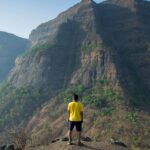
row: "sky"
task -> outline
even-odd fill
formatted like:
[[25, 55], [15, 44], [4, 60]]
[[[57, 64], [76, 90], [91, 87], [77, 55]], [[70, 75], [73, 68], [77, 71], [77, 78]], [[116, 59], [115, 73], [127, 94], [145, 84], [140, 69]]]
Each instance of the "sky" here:
[[[0, 26], [0, 31], [3, 31], [15, 34], [16, 35], [21, 37], [28, 38], [31, 31], [41, 24], [41, 23], [46, 22], [54, 18], [60, 13], [65, 10], [77, 3], [81, 1], [79, 0], [0, 0], [0, 21], [1, 19]], [[104, 1], [102, 0], [93, 0], [98, 3]]]

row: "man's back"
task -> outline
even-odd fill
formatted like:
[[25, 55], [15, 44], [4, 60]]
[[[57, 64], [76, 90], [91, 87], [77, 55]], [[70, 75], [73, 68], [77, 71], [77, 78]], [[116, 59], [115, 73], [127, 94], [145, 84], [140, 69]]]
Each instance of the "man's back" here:
[[81, 116], [81, 112], [83, 112], [83, 105], [79, 102], [74, 101], [68, 104], [68, 111], [70, 112], [70, 116], [69, 120], [72, 121], [81, 121], [82, 120]]

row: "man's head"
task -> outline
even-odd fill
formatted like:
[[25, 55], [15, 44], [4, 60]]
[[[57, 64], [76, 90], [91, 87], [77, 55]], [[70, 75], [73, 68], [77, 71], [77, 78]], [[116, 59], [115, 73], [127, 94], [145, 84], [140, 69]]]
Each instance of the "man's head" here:
[[78, 95], [77, 94], [73, 94], [73, 99], [74, 101], [78, 101]]

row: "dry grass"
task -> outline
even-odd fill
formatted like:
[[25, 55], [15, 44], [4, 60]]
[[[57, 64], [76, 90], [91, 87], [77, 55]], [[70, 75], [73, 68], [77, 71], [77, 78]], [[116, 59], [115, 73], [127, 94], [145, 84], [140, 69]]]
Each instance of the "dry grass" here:
[[[89, 106], [85, 108], [84, 113], [83, 135], [85, 136], [89, 136], [93, 139], [99, 141], [104, 142], [108, 141], [111, 137], [115, 137], [114, 138], [122, 141], [128, 145], [129, 147], [142, 149], [140, 148], [144, 147], [142, 148], [148, 148], [150, 145], [150, 117], [148, 114], [141, 112], [136, 112], [135, 116], [130, 113], [125, 109], [121, 109], [126, 107], [122, 106], [118, 107], [115, 112], [114, 111], [112, 115], [105, 115], [103, 116], [100, 112], [95, 109], [94, 109]], [[42, 110], [35, 116], [33, 118], [30, 122], [28, 126], [28, 130], [29, 128], [32, 132], [31, 133], [32, 137], [37, 137], [37, 138], [36, 142], [33, 142], [33, 146], [45, 144], [49, 144], [51, 140], [61, 136], [65, 136], [67, 132], [66, 119], [66, 104], [58, 103], [57, 101], [53, 101], [48, 104], [44, 106]], [[54, 112], [55, 110], [55, 114], [54, 116]]]
[[24, 128], [20, 128], [18, 129], [14, 128], [16, 129], [12, 129], [12, 130], [8, 132], [9, 137], [11, 142], [15, 144], [16, 148], [16, 149], [21, 150], [25, 150], [25, 149], [27, 142], [27, 138], [28, 138]]

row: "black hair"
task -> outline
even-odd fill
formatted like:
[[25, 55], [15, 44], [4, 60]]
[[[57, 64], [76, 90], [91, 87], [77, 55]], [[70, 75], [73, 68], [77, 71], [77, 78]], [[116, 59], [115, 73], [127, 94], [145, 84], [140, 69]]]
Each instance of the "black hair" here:
[[76, 101], [78, 101], [78, 95], [74, 93], [73, 95], [73, 99]]

